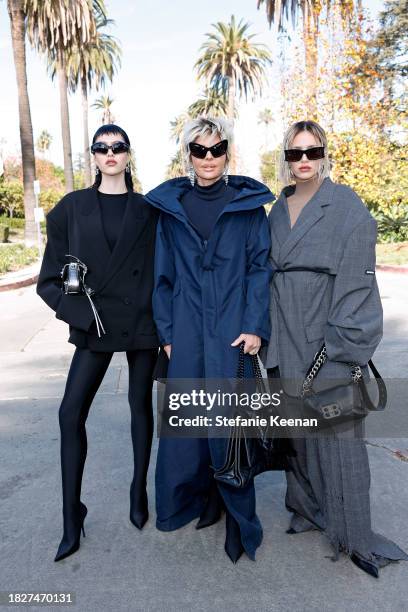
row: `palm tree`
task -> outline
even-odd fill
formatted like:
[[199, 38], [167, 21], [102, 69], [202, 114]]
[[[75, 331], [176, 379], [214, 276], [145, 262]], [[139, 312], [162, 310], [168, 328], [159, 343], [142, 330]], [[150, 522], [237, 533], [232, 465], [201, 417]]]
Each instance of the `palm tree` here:
[[70, 50], [75, 47], [79, 48], [95, 39], [96, 33], [95, 6], [99, 13], [105, 14], [104, 0], [75, 0], [75, 2], [69, 2], [58, 0], [26, 0], [27, 30], [30, 42], [41, 52], [47, 55], [52, 72], [58, 75], [60, 98], [61, 123], [64, 157], [65, 188], [68, 192], [73, 190], [74, 186], [68, 100], [68, 80], [66, 68], [66, 60]]
[[50, 146], [52, 141], [52, 137], [50, 133], [46, 130], [42, 130], [37, 140], [36, 145], [37, 150], [44, 155], [47, 150], [48, 150]]
[[[261, 5], [266, 4], [266, 11], [269, 24], [278, 23], [278, 30], [283, 30], [285, 21], [289, 20], [289, 13], [294, 26], [301, 14], [302, 19], [303, 31], [303, 35], [305, 50], [305, 64], [308, 95], [307, 105], [308, 115], [309, 118], [316, 118], [317, 112], [317, 77], [318, 43], [319, 21], [321, 11], [325, 7], [329, 10], [334, 2], [332, 0], [257, 0], [257, 8], [259, 9]], [[342, 0], [340, 3], [341, 14], [343, 23], [346, 24], [351, 20], [355, 6], [354, 0]], [[357, 0], [358, 5], [361, 0]]]
[[86, 187], [91, 184], [91, 165], [89, 143], [88, 114], [89, 110], [88, 99], [88, 91], [93, 88], [97, 90], [105, 86], [107, 80], [112, 81], [114, 75], [120, 65], [121, 50], [120, 45], [115, 37], [102, 31], [102, 29], [113, 24], [113, 20], [108, 19], [102, 14], [96, 14], [96, 38], [79, 48], [75, 47], [69, 52], [66, 63], [70, 87], [74, 92], [79, 85], [81, 89], [83, 122], [83, 136], [84, 148], [83, 155]]
[[262, 124], [265, 125], [265, 140], [264, 145], [266, 151], [268, 147], [268, 129], [269, 125], [273, 122], [273, 114], [271, 110], [271, 109], [266, 108], [259, 112], [258, 117], [258, 124]]
[[107, 124], [114, 123], [115, 119], [112, 113], [111, 109], [114, 99], [109, 97], [109, 95], [101, 95], [92, 105], [92, 107], [98, 109], [102, 110], [102, 124]]
[[184, 112], [179, 115], [172, 121], [170, 123], [170, 136], [178, 145], [180, 142], [182, 133], [187, 122], [191, 120], [191, 116], [186, 112]]
[[[228, 101], [228, 116], [232, 121], [235, 116], [236, 97], [244, 95], [246, 99], [251, 92], [253, 97], [262, 92], [262, 87], [266, 79], [266, 67], [271, 64], [271, 53], [265, 45], [253, 42], [254, 35], [248, 34], [249, 24], [240, 20], [237, 25], [234, 14], [228, 24], [220, 22], [213, 24], [214, 32], [206, 33], [207, 39], [200, 49], [202, 53], [194, 66], [197, 70], [199, 79], [205, 79], [207, 86], [224, 95]], [[232, 155], [231, 166], [232, 171], [235, 172], [235, 155]]]
[[202, 96], [189, 106], [187, 111], [189, 116], [193, 118], [200, 116], [226, 117], [228, 114], [228, 104], [224, 95], [213, 89], [206, 89], [202, 95]]
[[184, 169], [183, 158], [181, 149], [179, 149], [176, 154], [171, 160], [168, 166], [167, 166], [165, 178], [168, 179], [176, 178], [184, 175], [185, 173]]
[[27, 246], [36, 244], [37, 238], [37, 232], [34, 217], [35, 200], [34, 189], [34, 181], [36, 177], [34, 144], [31, 115], [27, 83], [25, 38], [26, 30], [24, 0], [7, 0], [7, 5], [10, 21], [13, 52], [17, 84], [19, 115], [20, 140], [23, 174], [25, 225], [25, 242]]

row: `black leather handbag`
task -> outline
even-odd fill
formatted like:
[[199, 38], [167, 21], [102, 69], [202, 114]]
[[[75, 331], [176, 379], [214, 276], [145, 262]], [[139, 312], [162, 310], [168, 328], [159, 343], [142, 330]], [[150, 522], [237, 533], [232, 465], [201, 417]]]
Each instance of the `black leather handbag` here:
[[307, 373], [303, 383], [301, 395], [303, 417], [317, 418], [319, 427], [323, 428], [345, 423], [364, 418], [372, 411], [381, 411], [385, 409], [387, 401], [387, 389], [384, 381], [371, 360], [367, 363], [373, 373], [378, 387], [379, 397], [376, 405], [371, 401], [362, 373], [360, 366], [350, 363], [350, 382], [342, 384], [317, 392], [313, 391], [313, 382], [322, 367], [327, 359], [326, 347], [323, 343], [321, 348], [316, 354], [314, 360]]
[[86, 265], [79, 259], [72, 255], [68, 254], [65, 256], [74, 260], [64, 265], [60, 273], [62, 281], [62, 289], [65, 295], [81, 295], [85, 294], [88, 299], [94, 316], [98, 337], [101, 338], [101, 333], [105, 334], [106, 333], [98, 312], [91, 296], [96, 292], [85, 284], [85, 279], [88, 269]]
[[[247, 437], [244, 426], [238, 424], [231, 428], [226, 453], [225, 461], [221, 468], [214, 471], [214, 478], [218, 481], [236, 488], [242, 488], [248, 485], [255, 476], [263, 472], [273, 470], [285, 470], [289, 469], [286, 457], [288, 453], [284, 447], [278, 448], [277, 441], [269, 437], [269, 427], [258, 427], [257, 437]], [[266, 392], [257, 355], [250, 355], [253, 375], [259, 392]], [[244, 380], [244, 342], [240, 346], [237, 379]]]

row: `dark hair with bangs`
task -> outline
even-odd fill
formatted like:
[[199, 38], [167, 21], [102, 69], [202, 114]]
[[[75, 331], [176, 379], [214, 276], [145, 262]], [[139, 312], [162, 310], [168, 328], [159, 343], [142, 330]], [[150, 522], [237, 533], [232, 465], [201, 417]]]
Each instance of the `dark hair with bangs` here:
[[[126, 132], [122, 128], [115, 124], [106, 124], [99, 127], [95, 133], [92, 140], [92, 145], [97, 141], [98, 137], [105, 135], [119, 134], [128, 145], [131, 146], [129, 138]], [[131, 172], [125, 171], [125, 181], [128, 191], [132, 191], [134, 190], [132, 177]], [[100, 171], [95, 177], [95, 180], [93, 184], [94, 189], [100, 186], [102, 178]]]

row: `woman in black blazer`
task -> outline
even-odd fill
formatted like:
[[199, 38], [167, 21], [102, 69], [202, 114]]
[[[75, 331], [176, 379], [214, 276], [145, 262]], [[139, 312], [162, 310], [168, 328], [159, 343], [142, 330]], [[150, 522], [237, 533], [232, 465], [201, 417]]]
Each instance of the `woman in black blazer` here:
[[[87, 452], [87, 441], [85, 424], [90, 407], [115, 351], [126, 351], [129, 368], [129, 401], [131, 412], [131, 429], [134, 459], [134, 473], [130, 491], [130, 521], [141, 530], [148, 517], [146, 478], [149, 463], [153, 428], [152, 401], [152, 374], [156, 361], [159, 344], [153, 319], [151, 301], [153, 286], [154, 245], [158, 212], [144, 202], [143, 197], [133, 191], [130, 163], [130, 143], [127, 134], [117, 125], [104, 125], [98, 129], [93, 138], [92, 151], [95, 157], [96, 177], [93, 187], [66, 194], [47, 216], [47, 244], [37, 286], [38, 295], [56, 312], [56, 317], [69, 324], [69, 342], [76, 345], [59, 414], [61, 437], [61, 457], [64, 533], [55, 560], [59, 561], [78, 550], [81, 530], [88, 509], [80, 500], [82, 476]], [[88, 267], [84, 283], [93, 291], [89, 294], [65, 294], [62, 290], [61, 268], [71, 260], [67, 255], [75, 256]]]

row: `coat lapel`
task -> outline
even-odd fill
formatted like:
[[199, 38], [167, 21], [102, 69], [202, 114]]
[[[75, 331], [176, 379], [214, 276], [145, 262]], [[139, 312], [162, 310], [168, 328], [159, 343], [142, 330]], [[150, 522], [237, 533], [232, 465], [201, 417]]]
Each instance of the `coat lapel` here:
[[101, 291], [115, 274], [118, 270], [123, 262], [127, 257], [142, 233], [146, 225], [148, 218], [148, 209], [142, 206], [133, 192], [129, 192], [126, 208], [119, 237], [111, 254], [100, 285], [98, 286], [97, 291]]
[[[316, 193], [306, 205], [301, 212], [294, 226], [287, 236], [287, 238], [282, 245], [280, 251], [280, 259], [282, 263], [298, 243], [305, 235], [324, 215], [324, 207], [330, 204], [332, 200], [334, 185], [330, 179], [326, 178]], [[284, 201], [282, 203], [283, 212], [288, 216], [286, 208], [286, 195], [283, 194]]]
[[280, 249], [285, 242], [290, 232], [290, 225], [282, 196], [281, 196], [273, 206], [271, 210], [268, 218], [272, 243], [272, 250], [271, 250], [273, 258], [277, 261], [279, 260]]

